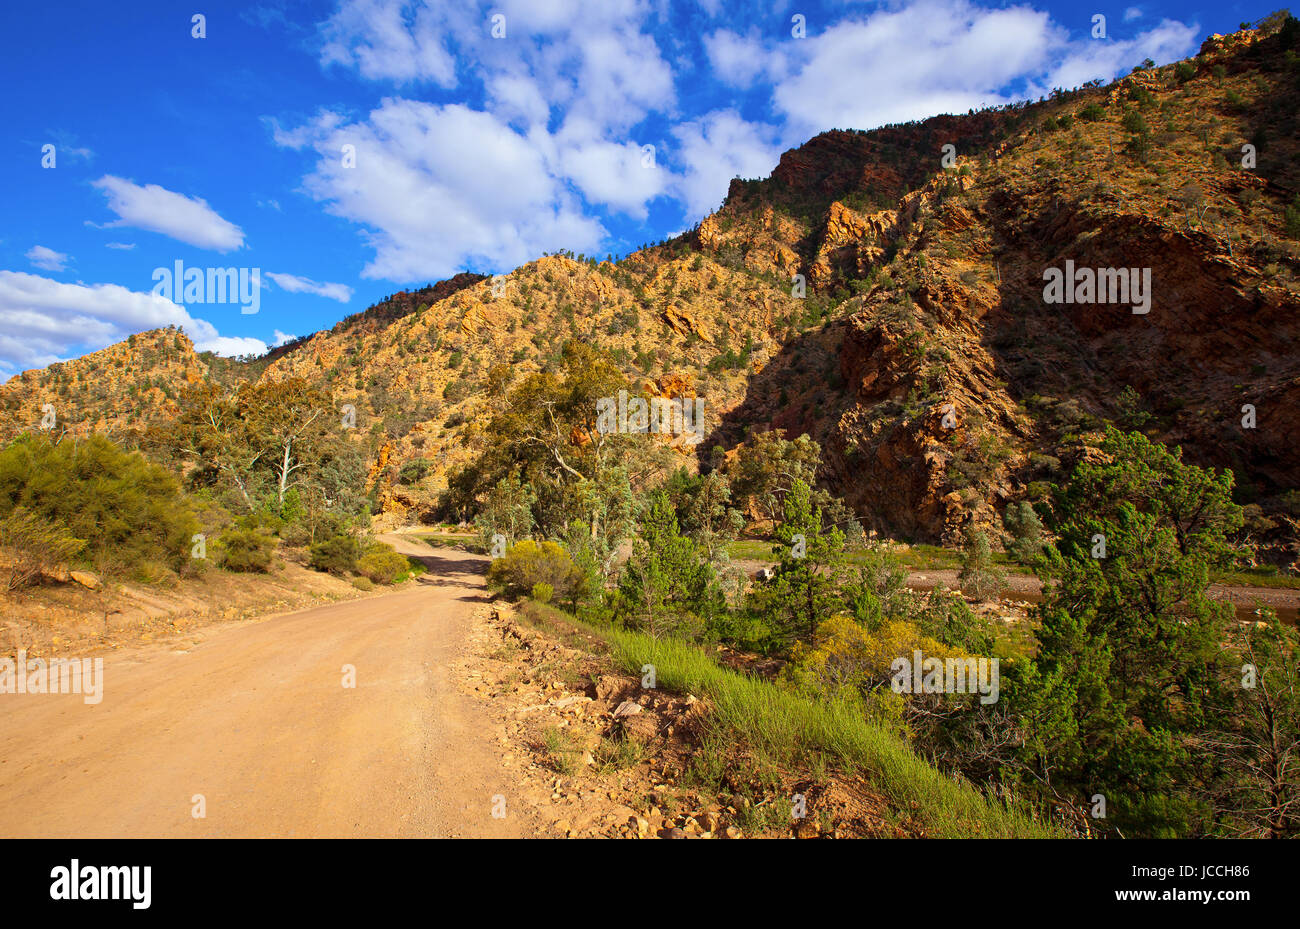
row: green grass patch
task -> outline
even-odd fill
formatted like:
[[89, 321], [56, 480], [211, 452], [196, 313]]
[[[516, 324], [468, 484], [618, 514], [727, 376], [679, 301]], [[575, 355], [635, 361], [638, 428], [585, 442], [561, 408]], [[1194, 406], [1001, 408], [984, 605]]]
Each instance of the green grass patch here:
[[1278, 574], [1275, 567], [1236, 570], [1215, 576], [1212, 582], [1228, 586], [1256, 587], [1278, 589], [1300, 589], [1300, 577]]
[[772, 551], [773, 543], [760, 540], [734, 540], [726, 546], [732, 560], [775, 561]]
[[[701, 648], [683, 640], [655, 639], [638, 632], [587, 623], [530, 601], [524, 611], [527, 618], [549, 625], [561, 619], [590, 632], [608, 644], [612, 661], [623, 670], [640, 677], [643, 665], [653, 664], [661, 689], [709, 697], [714, 706], [713, 721], [737, 735], [756, 756], [780, 764], [808, 768], [828, 762], [865, 777], [896, 810], [931, 837], [1062, 837], [1052, 826], [1034, 819], [1026, 809], [1011, 809], [983, 795], [971, 785], [953, 780], [916, 755], [901, 738], [865, 718], [857, 708], [845, 702], [814, 700], [770, 682], [722, 668]], [[704, 780], [707, 772], [696, 772]]]
[[543, 744], [553, 769], [564, 775], [571, 775], [576, 772], [580, 764], [582, 746], [568, 730], [560, 727], [552, 727], [543, 734]]
[[427, 572], [427, 566], [418, 558], [414, 556], [407, 556], [408, 566], [406, 570], [399, 576], [395, 583], [400, 583], [406, 580], [421, 576]]
[[467, 546], [476, 544], [478, 540], [478, 535], [470, 533], [438, 533], [436, 534], [423, 534], [415, 536], [421, 541], [435, 548], [463, 549]]

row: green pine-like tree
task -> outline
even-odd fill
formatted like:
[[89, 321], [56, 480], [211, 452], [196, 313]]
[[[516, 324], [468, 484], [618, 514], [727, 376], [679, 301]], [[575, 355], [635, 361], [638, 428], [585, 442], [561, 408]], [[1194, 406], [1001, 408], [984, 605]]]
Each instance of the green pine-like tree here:
[[770, 626], [776, 647], [787, 649], [799, 640], [811, 641], [819, 624], [847, 607], [842, 594], [845, 553], [843, 533], [836, 527], [826, 527], [821, 507], [813, 502], [813, 492], [805, 480], [795, 479], [783, 502], [784, 518], [777, 528], [773, 553], [779, 560], [772, 583], [755, 589], [749, 608], [756, 610]]
[[1194, 791], [1202, 758], [1189, 747], [1193, 734], [1203, 730], [1222, 680], [1222, 644], [1232, 608], [1206, 596], [1211, 573], [1231, 566], [1235, 553], [1227, 538], [1242, 524], [1241, 509], [1231, 501], [1233, 477], [1183, 463], [1180, 449], [1171, 450], [1138, 434], [1109, 429], [1102, 446], [1107, 461], [1081, 463], [1067, 488], [1055, 488], [1054, 527], [1058, 538], [1039, 567], [1045, 583], [1038, 654], [1018, 675], [1009, 695], [1026, 727], [1025, 751], [1031, 768], [1086, 800], [1100, 793], [1107, 799], [1109, 821], [1133, 834], [1183, 834], [1201, 802]]
[[628, 625], [646, 630], [650, 635], [675, 634], [693, 637], [702, 633], [708, 618], [726, 608], [715, 572], [697, 543], [680, 531], [676, 512], [666, 493], [657, 490], [652, 496], [637, 540], [619, 582], [620, 615]]

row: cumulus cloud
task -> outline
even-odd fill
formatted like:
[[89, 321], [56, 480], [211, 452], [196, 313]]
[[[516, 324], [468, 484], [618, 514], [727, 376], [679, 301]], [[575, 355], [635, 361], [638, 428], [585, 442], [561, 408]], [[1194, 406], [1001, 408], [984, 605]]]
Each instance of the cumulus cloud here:
[[69, 255], [42, 246], [37, 245], [24, 254], [36, 268], [51, 271], [61, 271], [65, 270]]
[[[573, 180], [593, 203], [641, 215], [646, 201], [662, 188], [665, 180], [654, 173], [633, 175], [626, 170], [627, 156], [616, 150], [654, 142], [630, 137], [632, 131], [649, 113], [670, 111], [676, 102], [673, 71], [650, 30], [656, 22], [656, 7], [645, 0], [510, 0], [462, 4], [394, 2], [387, 0], [346, 0], [322, 28], [329, 37], [322, 49], [322, 64], [348, 64], [364, 77], [385, 78], [400, 87], [414, 81], [439, 83], [438, 76], [418, 64], [415, 49], [425, 49], [428, 36], [439, 52], [473, 62], [484, 89], [483, 109], [504, 123], [524, 130], [558, 171], [574, 170]], [[338, 47], [388, 50], [371, 65], [359, 55], [340, 56]], [[491, 38], [491, 17], [499, 12], [506, 17], [507, 39]], [[609, 184], [612, 173], [644, 194], [634, 199], [624, 183]], [[558, 112], [563, 124], [553, 135], [548, 130], [548, 121]]]
[[191, 316], [184, 307], [151, 293], [133, 291], [116, 284], [70, 284], [23, 272], [0, 271], [0, 370], [9, 373], [40, 366], [120, 341], [133, 333], [171, 325], [182, 327], [200, 350], [228, 354], [261, 353], [267, 348], [259, 339], [223, 337], [210, 322]]
[[194, 338], [196, 350], [200, 352], [210, 351], [220, 356], [231, 357], [244, 355], [255, 356], [264, 354], [269, 348], [264, 341], [251, 337], [234, 337], [214, 335], [209, 337]]
[[648, 112], [668, 110], [675, 98], [672, 70], [662, 56], [655, 40], [651, 35], [637, 32], [633, 27], [627, 26], [594, 33], [579, 33], [574, 40], [580, 62], [577, 81], [580, 94], [572, 103], [569, 112], [577, 117], [591, 120], [609, 131], [624, 131], [638, 123]]
[[105, 224], [100, 228], [131, 227], [156, 232], [190, 245], [225, 253], [240, 248], [244, 245], [244, 234], [239, 227], [222, 218], [201, 198], [189, 197], [153, 184], [141, 186], [120, 177], [106, 175], [92, 184], [107, 195], [109, 207], [120, 219]]
[[1029, 84], [1030, 96], [1041, 96], [1056, 87], [1075, 87], [1093, 79], [1108, 80], [1119, 74], [1126, 73], [1144, 59], [1150, 58], [1159, 64], [1187, 56], [1196, 49], [1200, 30], [1196, 22], [1189, 25], [1166, 19], [1149, 30], [1127, 40], [1110, 40], [1103, 42], [1086, 39], [1071, 43], [1058, 60], [1058, 64], [1041, 80]]
[[[342, 0], [333, 14], [320, 26], [320, 60], [323, 66], [352, 68], [365, 79], [391, 82], [398, 86], [428, 84], [447, 88], [458, 87], [457, 60], [472, 62], [487, 77], [531, 78], [550, 104], [562, 103], [584, 117], [617, 122], [634, 115], [635, 110], [660, 105], [673, 94], [672, 74], [653, 37], [644, 30], [658, 15], [656, 4], [643, 0], [483, 0], [456, 4], [409, 0]], [[520, 85], [501, 84], [494, 92], [494, 98], [519, 104]], [[505, 16], [505, 38], [492, 37], [494, 15]]]
[[494, 112], [511, 122], [519, 121], [526, 127], [536, 124], [546, 126], [550, 112], [550, 105], [542, 93], [536, 81], [530, 77], [522, 75], [497, 75], [487, 79], [487, 93]]
[[307, 278], [286, 273], [266, 272], [265, 276], [271, 280], [276, 286], [288, 292], [295, 293], [308, 293], [328, 298], [344, 303], [350, 301], [354, 289], [345, 285], [337, 283], [319, 283]]
[[691, 217], [700, 218], [717, 208], [725, 196], [731, 179], [735, 177], [762, 177], [769, 174], [779, 159], [782, 147], [776, 142], [774, 130], [746, 121], [733, 109], [717, 111], [676, 127], [674, 132], [679, 144], [679, 158], [685, 170], [676, 180], [675, 189]]
[[760, 42], [754, 35], [742, 36], [728, 30], [719, 30], [703, 38], [709, 62], [718, 79], [731, 86], [744, 89], [749, 87], [764, 70], [770, 58], [764, 51]]
[[558, 151], [560, 167], [564, 176], [575, 183], [589, 202], [602, 204], [640, 219], [646, 216], [646, 203], [663, 192], [667, 185], [668, 176], [659, 163], [654, 146], [640, 146], [633, 142], [579, 141], [574, 144], [561, 146]]
[[958, 113], [1045, 94], [1055, 87], [1074, 87], [1096, 78], [1108, 80], [1122, 74], [1146, 56], [1163, 62], [1192, 53], [1199, 26], [1168, 20], [1128, 40], [1071, 39], [1069, 31], [1043, 11], [1026, 6], [987, 8], [966, 0], [916, 0], [863, 14], [856, 11], [797, 42], [766, 40], [720, 30], [704, 39], [714, 77], [737, 87], [768, 86], [783, 145], [797, 145], [815, 133], [831, 128], [868, 128], [946, 113]]
[[1064, 39], [1064, 31], [1053, 25], [1048, 14], [1023, 7], [985, 10], [962, 0], [921, 0], [908, 6], [876, 12], [862, 20], [846, 20], [800, 42], [785, 43], [778, 52], [790, 75], [774, 88], [773, 105], [802, 136], [830, 128], [864, 128], [1007, 102], [999, 88], [1046, 65], [1052, 47]]
[[436, 8], [403, 0], [350, 0], [341, 4], [331, 18], [321, 28], [323, 42], [320, 55], [323, 64], [355, 67], [362, 76], [371, 80], [390, 80], [398, 83], [429, 82], [448, 88], [456, 85], [455, 59], [443, 45], [442, 18]]
[[[450, 276], [468, 267], [511, 268], [559, 246], [592, 251], [605, 234], [599, 222], [585, 215], [577, 200], [551, 172], [539, 146], [492, 115], [460, 105], [441, 106], [403, 99], [387, 99], [362, 122], [344, 123], [336, 114], [325, 113], [309, 124], [289, 131], [275, 129], [276, 142], [287, 147], [310, 147], [319, 155], [315, 169], [304, 181], [304, 189], [333, 213], [366, 227], [363, 238], [376, 254], [362, 271], [364, 277], [408, 281]], [[355, 167], [344, 167], [338, 154], [345, 143], [356, 146]]]
[[[864, 128], [995, 105], [1123, 73], [1144, 56], [1164, 61], [1191, 51], [1198, 26], [1167, 21], [1126, 41], [1077, 39], [1048, 12], [1024, 4], [996, 7], [973, 0], [902, 0], [880, 5], [842, 4], [801, 39], [748, 27], [711, 0], [704, 12], [714, 20], [701, 38], [704, 60], [691, 60], [698, 47], [677, 34], [666, 4], [656, 0], [476, 0], [460, 4], [390, 0], [343, 0], [319, 30], [321, 65], [350, 69], [363, 79], [390, 82], [402, 93], [436, 84], [476, 103], [441, 104], [393, 96], [362, 117], [327, 110], [305, 124], [275, 128], [276, 143], [317, 155], [302, 188], [330, 211], [359, 225], [374, 255], [363, 276], [404, 282], [442, 277], [467, 268], [504, 270], [554, 248], [602, 250], [605, 212], [643, 220], [657, 197], [675, 197], [689, 221], [717, 206], [733, 176], [766, 176], [782, 151], [830, 128]], [[356, 146], [357, 167], [343, 168], [339, 155], [343, 144]], [[506, 39], [491, 38], [493, 14], [506, 16]], [[645, 144], [657, 146], [652, 164], [642, 158]], [[743, 90], [744, 101], [716, 106]], [[686, 82], [691, 92], [679, 100], [678, 85]]]

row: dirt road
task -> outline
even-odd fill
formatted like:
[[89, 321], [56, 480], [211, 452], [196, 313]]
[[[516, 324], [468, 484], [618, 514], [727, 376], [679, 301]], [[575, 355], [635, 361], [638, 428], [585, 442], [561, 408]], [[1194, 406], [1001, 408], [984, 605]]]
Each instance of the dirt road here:
[[[1273, 609], [1284, 623], [1296, 624], [1300, 613], [1300, 589], [1236, 586], [1213, 584], [1207, 589], [1210, 599], [1230, 602], [1234, 605], [1238, 620], [1253, 621], [1259, 619], [1256, 610], [1261, 607]], [[1003, 599], [1036, 602], [1041, 601], [1042, 585], [1036, 576], [1019, 571], [1007, 571], [1004, 588], [998, 593]], [[905, 585], [914, 590], [927, 591], [943, 585], [951, 590], [959, 589], [958, 571], [951, 569], [908, 570]], [[731, 562], [753, 576], [762, 568], [775, 566], [776, 562], [745, 559], [737, 559]]]
[[[512, 804], [510, 777], [499, 761], [495, 730], [481, 708], [457, 686], [452, 668], [466, 647], [473, 614], [486, 601], [481, 574], [484, 559], [395, 536], [387, 540], [426, 561], [430, 572], [397, 593], [277, 616], [260, 622], [217, 629], [186, 653], [159, 647], [105, 654], [103, 702], [87, 706], [80, 695], [0, 694], [0, 837], [387, 837], [506, 836], [534, 834], [536, 821], [524, 801]], [[505, 797], [505, 818], [493, 818], [493, 796]], [[345, 664], [355, 668], [355, 688], [344, 687]], [[195, 819], [196, 795], [203, 795], [207, 816]]]

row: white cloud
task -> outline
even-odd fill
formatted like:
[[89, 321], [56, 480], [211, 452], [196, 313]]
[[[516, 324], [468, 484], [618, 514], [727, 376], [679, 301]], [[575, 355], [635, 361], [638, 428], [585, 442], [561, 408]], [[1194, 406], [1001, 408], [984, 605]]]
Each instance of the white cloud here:
[[594, 33], [577, 32], [573, 39], [581, 61], [577, 82], [579, 93], [569, 109], [570, 114], [591, 120], [613, 132], [625, 131], [641, 121], [649, 111], [666, 111], [675, 100], [672, 69], [663, 58], [653, 37], [627, 27]]
[[[1047, 12], [1022, 4], [995, 8], [970, 0], [892, 0], [887, 4], [843, 4], [831, 20], [811, 23], [808, 39], [788, 39], [789, 3], [779, 3], [776, 13], [787, 27], [772, 33], [730, 24], [716, 2], [707, 5], [715, 24], [702, 39], [707, 62], [691, 61], [692, 44], [675, 33], [665, 0], [477, 0], [461, 4], [390, 0], [343, 0], [322, 28], [321, 64], [349, 68], [365, 79], [450, 87], [482, 81], [483, 110], [391, 97], [360, 119], [327, 110], [307, 124], [274, 130], [278, 145], [315, 151], [317, 162], [303, 188], [335, 214], [364, 226], [363, 239], [376, 251], [363, 276], [404, 282], [445, 276], [465, 268], [506, 269], [554, 248], [597, 249], [606, 233], [592, 208], [642, 219], [657, 196], [678, 197], [688, 218], [697, 218], [720, 203], [733, 176], [766, 176], [784, 150], [830, 128], [865, 128], [998, 104], [1123, 73], [1144, 57], [1167, 60], [1192, 50], [1196, 27], [1168, 21], [1128, 41], [1079, 41]], [[768, 90], [770, 115], [747, 121], [736, 108], [699, 112], [719, 98], [712, 80], [746, 92], [746, 105]], [[350, 142], [358, 151], [357, 167], [342, 169], [338, 150]], [[507, 38], [490, 38], [491, 15], [506, 15]], [[642, 167], [643, 144], [658, 145], [654, 167]], [[676, 80], [700, 82], [679, 102]]]
[[727, 30], [719, 30], [704, 38], [704, 42], [709, 61], [716, 77], [728, 85], [743, 89], [748, 88], [763, 71], [770, 57], [763, 49], [761, 44], [755, 36], [741, 36]]
[[273, 335], [272, 347], [277, 347], [281, 346], [297, 338], [296, 335], [285, 333], [275, 328]]
[[96, 154], [88, 147], [78, 144], [79, 140], [77, 135], [66, 130], [53, 130], [47, 132], [39, 144], [54, 144], [56, 159], [61, 162], [66, 160], [77, 161], [92, 161]]
[[220, 356], [230, 357], [244, 355], [263, 355], [269, 348], [264, 341], [251, 337], [237, 337], [213, 336], [205, 339], [194, 339], [196, 350], [200, 352], [210, 351]]
[[349, 0], [340, 4], [338, 10], [320, 29], [324, 41], [320, 57], [323, 64], [355, 67], [362, 76], [371, 80], [390, 80], [401, 84], [413, 82], [431, 82], [450, 89], [456, 85], [455, 60], [443, 45], [442, 18], [436, 8], [400, 0]]
[[1128, 22], [1142, 18], [1144, 12], [1138, 7], [1129, 7], [1124, 11], [1123, 18], [1123, 22]]
[[[342, 0], [337, 11], [322, 26], [321, 64], [354, 68], [364, 78], [389, 81], [400, 87], [414, 83], [432, 83], [448, 88], [458, 85], [454, 61], [472, 62], [487, 91], [488, 108], [510, 121], [523, 119], [526, 124], [543, 121], [551, 108], [560, 107], [567, 114], [597, 124], [603, 136], [628, 130], [653, 110], [667, 110], [675, 101], [673, 74], [649, 28], [664, 14], [660, 4], [647, 0], [492, 0], [471, 3], [413, 2], [409, 0]], [[491, 17], [498, 13], [505, 15], [507, 32], [505, 39], [491, 38]]]
[[119, 220], [104, 224], [103, 228], [127, 226], [160, 233], [176, 240], [202, 248], [225, 252], [241, 248], [244, 242], [242, 229], [219, 216], [202, 198], [192, 198], [153, 184], [142, 186], [112, 175], [106, 175], [92, 184], [107, 195], [109, 208], [119, 216]]
[[679, 158], [685, 170], [674, 186], [691, 217], [702, 217], [717, 208], [725, 197], [731, 179], [735, 177], [763, 177], [769, 174], [779, 159], [781, 148], [772, 129], [745, 121], [735, 110], [719, 110], [673, 129], [680, 145]]
[[350, 301], [354, 289], [345, 285], [336, 283], [319, 283], [307, 278], [285, 273], [266, 272], [265, 276], [271, 280], [275, 285], [286, 291], [294, 293], [309, 293], [335, 300], [344, 303]]
[[654, 150], [645, 150], [634, 142], [619, 144], [612, 142], [590, 141], [562, 148], [559, 153], [560, 163], [564, 176], [576, 184], [589, 202], [603, 204], [637, 218], [647, 216], [646, 203], [664, 191], [668, 182], [668, 174], [659, 166], [658, 153]]
[[35, 267], [50, 271], [61, 271], [65, 270], [69, 255], [38, 245], [29, 250], [25, 255]]
[[877, 12], [863, 20], [841, 22], [800, 42], [787, 43], [779, 50], [791, 75], [774, 89], [774, 104], [795, 130], [795, 139], [831, 128], [865, 128], [1007, 102], [997, 89], [1047, 63], [1051, 46], [1065, 34], [1051, 23], [1049, 14], [1021, 7], [985, 11], [963, 0], [923, 0], [905, 7]]
[[[290, 131], [275, 130], [276, 143], [290, 147], [310, 146], [319, 156], [315, 169], [304, 181], [305, 190], [335, 214], [367, 227], [363, 237], [376, 253], [364, 270], [362, 276], [403, 282], [450, 276], [468, 267], [513, 268], [547, 251], [562, 247], [590, 251], [603, 239], [604, 230], [597, 221], [584, 215], [577, 200], [551, 172], [539, 145], [491, 115], [459, 105], [440, 106], [404, 99], [387, 99], [362, 122], [345, 124], [335, 114], [324, 113], [313, 122]], [[356, 145], [356, 167], [344, 168], [338, 154], [343, 144]]]
[[1103, 42], [1086, 39], [1072, 43], [1068, 52], [1060, 55], [1059, 62], [1040, 83], [1034, 81], [1029, 88], [1031, 96], [1041, 96], [1056, 87], [1074, 87], [1095, 79], [1108, 80], [1129, 71], [1148, 56], [1159, 64], [1184, 57], [1196, 49], [1200, 30], [1196, 23], [1188, 25], [1165, 19], [1151, 29], [1129, 40], [1112, 40]]
[[1074, 87], [1096, 78], [1108, 80], [1125, 73], [1145, 56], [1164, 62], [1193, 52], [1198, 26], [1167, 20], [1130, 40], [1098, 42], [1089, 37], [1076, 40], [1046, 12], [1020, 5], [996, 10], [978, 6], [968, 0], [919, 0], [836, 22], [798, 42], [776, 42], [764, 51], [732, 34], [715, 33], [710, 51], [715, 68], [732, 59], [750, 59], [749, 71], [773, 81], [773, 107], [784, 119], [782, 142], [792, 145], [829, 128], [864, 128], [1001, 104], [1022, 96], [1037, 97], [1056, 87]]
[[183, 307], [153, 293], [135, 292], [116, 284], [69, 284], [25, 272], [0, 271], [0, 369], [10, 372], [43, 366], [81, 352], [99, 349], [123, 339], [133, 333], [174, 324], [184, 329], [201, 351], [213, 350], [223, 355], [263, 352], [267, 346], [257, 339], [222, 337], [211, 323], [191, 316]]
[[487, 80], [487, 90], [493, 111], [510, 121], [521, 120], [525, 126], [536, 124], [546, 125], [551, 108], [534, 80], [522, 75], [498, 75]]
[[[662, 151], [650, 166], [643, 165], [641, 147], [661, 140], [640, 137], [636, 129], [650, 113], [671, 113], [676, 103], [673, 72], [651, 31], [668, 13], [658, 0], [501, 0], [456, 4], [391, 0], [344, 0], [322, 28], [321, 64], [352, 68], [363, 78], [390, 81], [398, 87], [426, 83], [457, 86], [456, 61], [484, 87], [483, 110], [390, 97], [366, 119], [350, 122], [328, 110], [306, 125], [275, 129], [278, 144], [317, 150], [321, 159], [303, 187], [337, 214], [370, 227], [366, 237], [377, 253], [364, 275], [404, 281], [446, 275], [465, 268], [458, 261], [505, 267], [532, 259], [540, 249], [592, 249], [604, 239], [602, 223], [586, 214], [588, 206], [644, 219], [650, 202], [669, 188]], [[329, 161], [349, 141], [358, 147], [358, 167], [349, 175]], [[499, 12], [506, 17], [506, 38], [492, 38], [492, 17]], [[504, 202], [508, 186], [523, 194], [515, 204]], [[553, 132], [549, 124], [557, 113], [562, 121]]]
[[128, 243], [110, 242], [105, 244], [105, 247], [118, 250], [132, 250], [136, 247], [136, 243]]

